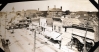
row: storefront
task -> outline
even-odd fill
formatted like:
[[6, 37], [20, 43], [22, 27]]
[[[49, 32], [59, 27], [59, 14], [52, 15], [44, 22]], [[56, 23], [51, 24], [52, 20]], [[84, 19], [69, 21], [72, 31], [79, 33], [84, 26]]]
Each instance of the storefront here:
[[40, 18], [40, 23], [39, 21], [40, 29], [43, 31], [45, 31], [47, 25], [46, 20], [46, 18], [42, 18], [44, 17]]

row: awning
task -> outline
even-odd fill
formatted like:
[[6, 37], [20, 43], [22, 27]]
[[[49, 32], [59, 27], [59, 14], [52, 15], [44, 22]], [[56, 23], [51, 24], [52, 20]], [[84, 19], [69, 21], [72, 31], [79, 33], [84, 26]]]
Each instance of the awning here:
[[37, 22], [32, 22], [33, 25], [39, 26], [39, 23]]
[[72, 36], [76, 38], [80, 41], [80, 42], [84, 44], [84, 42], [82, 38], [77, 36]]
[[[86, 31], [85, 30], [73, 29], [73, 34], [79, 35], [80, 36], [85, 37]], [[94, 41], [94, 33], [92, 32], [87, 31], [87, 33], [86, 37], [90, 39], [93, 39]]]
[[55, 40], [61, 40], [61, 34], [53, 31], [46, 31], [45, 30], [44, 35], [49, 37]]
[[[85, 35], [86, 31], [84, 30], [73, 28], [67, 28], [67, 32], [70, 33], [76, 34], [76, 35], [80, 36], [85, 37]], [[86, 37], [90, 39], [94, 39], [94, 32], [87, 31], [87, 33]]]
[[60, 36], [60, 33], [59, 33], [52, 31], [51, 34], [51, 38], [56, 39]]

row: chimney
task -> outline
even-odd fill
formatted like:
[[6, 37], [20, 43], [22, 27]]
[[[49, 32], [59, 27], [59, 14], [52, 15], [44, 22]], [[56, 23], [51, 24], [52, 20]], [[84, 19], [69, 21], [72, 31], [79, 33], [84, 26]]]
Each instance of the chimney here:
[[54, 8], [56, 8], [56, 5], [54, 5]]
[[39, 12], [39, 7], [38, 10]]
[[49, 10], [49, 5], [48, 7], [48, 12]]
[[60, 9], [62, 10], [62, 5]]

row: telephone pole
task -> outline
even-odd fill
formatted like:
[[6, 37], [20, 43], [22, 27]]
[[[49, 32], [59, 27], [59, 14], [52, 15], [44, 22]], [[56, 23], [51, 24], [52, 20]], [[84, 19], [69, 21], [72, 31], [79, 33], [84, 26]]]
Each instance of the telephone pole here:
[[6, 21], [7, 13], [5, 16], [5, 40], [6, 38]]
[[36, 29], [33, 29], [33, 23], [32, 26], [32, 34], [34, 35], [33, 39], [34, 39], [33, 51], [34, 52], [36, 51]]
[[36, 30], [34, 30], [34, 52], [35, 52], [36, 48]]
[[87, 33], [88, 25], [89, 18], [88, 18], [86, 26], [86, 31], [84, 41], [84, 48], [83, 52], [88, 52], [86, 49], [86, 37]]

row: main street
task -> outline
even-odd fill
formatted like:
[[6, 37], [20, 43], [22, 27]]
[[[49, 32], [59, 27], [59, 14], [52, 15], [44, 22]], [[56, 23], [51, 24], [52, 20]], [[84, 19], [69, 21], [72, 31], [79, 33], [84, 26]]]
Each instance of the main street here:
[[[22, 28], [24, 29], [15, 29], [13, 34], [10, 33], [10, 30], [7, 30], [6, 33], [6, 38], [8, 38], [10, 40], [11, 44], [9, 46], [10, 51], [13, 52], [33, 52], [34, 46], [34, 32], [31, 31], [26, 29], [27, 28]], [[62, 51], [52, 45], [51, 46], [51, 41], [49, 44], [48, 42], [46, 38], [45, 38], [41, 35], [36, 33], [37, 37], [36, 35], [36, 41], [35, 45], [36, 49], [35, 47], [36, 51], [34, 52], [62, 52]], [[39, 35], [40, 35], [40, 36], [39, 37]]]
[[[32, 32], [32, 31], [28, 30], [26, 28], [22, 28], [22, 29], [14, 29], [14, 33], [13, 34], [11, 34], [11, 30], [7, 30], [5, 29], [5, 25], [2, 25], [2, 28], [5, 29], [2, 33], [7, 35], [3, 35], [5, 37], [5, 39], [9, 39], [10, 40], [11, 44], [9, 45], [9, 47], [6, 49], [6, 48], [4, 48], [6, 52], [8, 52], [8, 48], [10, 51], [9, 52], [34, 52], [34, 36], [35, 35], [34, 32]], [[47, 39], [43, 35], [36, 33], [36, 40], [35, 41], [36, 41], [35, 46], [37, 46], [35, 47], [35, 52], [64, 52], [63, 51], [59, 49], [59, 44], [55, 44], [49, 41], [48, 39]], [[74, 52], [70, 49], [67, 48], [65, 49], [65, 52]], [[37, 24], [37, 23], [33, 22], [33, 24]], [[2, 23], [2, 24], [4, 24]], [[2, 30], [2, 29], [1, 30]], [[5, 30], [6, 30], [6, 31]], [[6, 36], [6, 37], [5, 36]]]

